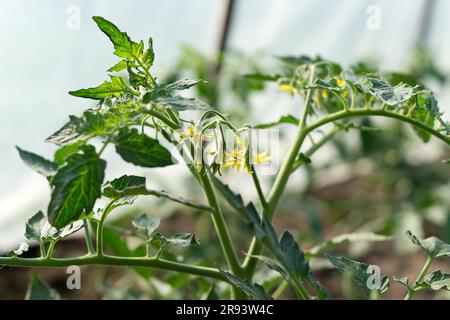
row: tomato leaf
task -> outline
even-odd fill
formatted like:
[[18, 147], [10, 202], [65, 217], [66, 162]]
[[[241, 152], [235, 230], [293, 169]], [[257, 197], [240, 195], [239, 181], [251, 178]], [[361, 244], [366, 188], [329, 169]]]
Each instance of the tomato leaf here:
[[96, 87], [84, 89], [73, 91], [69, 91], [69, 94], [73, 96], [92, 99], [96, 100], [100, 100], [109, 97], [118, 97], [126, 93], [135, 95], [139, 95], [139, 93], [131, 88], [129, 86], [124, 78], [119, 77], [115, 76], [111, 76], [111, 81], [106, 81]]
[[160, 223], [160, 218], [154, 217], [149, 216], [145, 214], [142, 214], [134, 219], [132, 223], [135, 228], [143, 232], [145, 236], [149, 239], [157, 228], [159, 227]]
[[434, 290], [441, 290], [441, 289], [445, 290], [450, 291], [450, 274], [446, 273], [443, 273], [439, 270], [437, 270], [425, 276], [423, 282], [417, 284], [422, 288], [430, 288]]
[[420, 239], [415, 236], [411, 231], [407, 231], [407, 235], [412, 243], [417, 245], [426, 253], [428, 257], [432, 258], [436, 258], [446, 256], [450, 256], [450, 245], [435, 237], [431, 237], [424, 239]]
[[101, 185], [103, 181], [106, 162], [98, 157], [94, 147], [90, 146], [82, 146], [82, 153], [74, 154], [67, 158], [67, 163], [59, 169], [51, 181], [51, 184], [53, 188], [50, 202], [48, 208], [48, 215], [50, 223], [56, 228], [60, 229], [79, 219], [83, 214], [87, 214], [93, 209], [96, 199], [101, 196]]
[[[368, 286], [368, 283], [371, 279], [372, 273], [368, 272], [369, 265], [361, 262], [349, 259], [345, 257], [338, 257], [329, 255], [325, 255], [332, 265], [335, 266], [338, 271], [346, 275], [350, 276], [354, 283], [358, 286], [363, 289], [366, 294], [369, 295], [371, 290]], [[382, 275], [380, 281], [380, 286], [377, 290], [381, 294], [385, 292], [389, 289], [389, 279], [386, 275]]]
[[299, 124], [299, 120], [295, 117], [291, 115], [283, 115], [285, 116], [281, 116], [277, 121], [268, 123], [260, 124], [253, 126], [256, 129], [265, 129], [269, 128], [283, 124], [288, 124], [297, 125]]
[[61, 298], [59, 294], [46, 283], [38, 277], [36, 273], [32, 273], [30, 283], [26, 295], [25, 300], [60, 300]]
[[120, 131], [113, 141], [116, 147], [116, 152], [126, 161], [142, 167], [163, 167], [174, 164], [174, 162], [169, 151], [165, 148], [156, 140], [142, 133], [138, 133], [137, 129], [129, 129], [125, 128]]
[[30, 240], [35, 240], [39, 241], [48, 240], [58, 240], [76, 232], [84, 226], [81, 223], [68, 225], [61, 230], [58, 230], [51, 225], [48, 220], [42, 212], [43, 211], [39, 211], [28, 220], [26, 224], [25, 233], [25, 237]]
[[29, 245], [25, 242], [21, 242], [18, 248], [14, 250], [10, 250], [9, 252], [9, 256], [19, 256], [28, 251], [29, 247]]
[[38, 155], [28, 151], [26, 151], [16, 146], [16, 150], [17, 149], [22, 160], [32, 169], [42, 175], [46, 177], [50, 177], [54, 175], [58, 168], [57, 164]]
[[253, 283], [253, 284], [246, 280], [243, 280], [237, 277], [226, 271], [219, 269], [220, 271], [228, 281], [236, 287], [240, 289], [245, 295], [254, 300], [272, 300], [272, 297], [265, 293], [264, 288], [257, 283]]

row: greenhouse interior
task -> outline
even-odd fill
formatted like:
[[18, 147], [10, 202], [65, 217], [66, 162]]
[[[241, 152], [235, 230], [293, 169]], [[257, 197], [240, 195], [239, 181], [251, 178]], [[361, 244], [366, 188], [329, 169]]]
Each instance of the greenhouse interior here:
[[174, 0], [168, 1], [118, 0], [1, 0], [0, 5], [0, 36], [9, 49], [0, 51], [3, 75], [0, 79], [0, 153], [2, 162], [0, 186], [0, 300], [243, 300], [248, 301], [289, 300], [450, 300], [450, 45], [449, 0]]

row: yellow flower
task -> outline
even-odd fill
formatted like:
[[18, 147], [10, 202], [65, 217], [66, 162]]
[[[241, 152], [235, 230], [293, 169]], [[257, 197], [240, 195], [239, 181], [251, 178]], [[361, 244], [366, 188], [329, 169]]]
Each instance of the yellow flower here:
[[268, 153], [267, 148], [265, 151], [256, 155], [255, 155], [254, 159], [254, 163], [256, 164], [260, 164], [268, 162], [270, 162], [272, 158], [272, 156], [268, 155]]
[[197, 163], [196, 166], [197, 171], [200, 172], [201, 172], [203, 168], [203, 164], [201, 163]]
[[279, 86], [280, 90], [288, 92], [292, 95], [296, 94], [297, 92], [298, 94], [298, 90], [291, 85], [281, 85]]
[[346, 83], [347, 82], [343, 79], [337, 79], [336, 82], [338, 86], [342, 88], [345, 87]]
[[198, 132], [196, 127], [193, 125], [191, 125], [188, 129], [184, 131], [179, 133], [181, 137], [181, 140], [185, 140], [192, 139], [200, 137], [200, 135], [204, 138], [213, 138], [214, 136], [214, 134], [204, 134], [206, 133], [201, 134], [201, 132]]
[[323, 90], [322, 93], [322, 97], [323, 99], [327, 99], [328, 97], [328, 91], [327, 90]]

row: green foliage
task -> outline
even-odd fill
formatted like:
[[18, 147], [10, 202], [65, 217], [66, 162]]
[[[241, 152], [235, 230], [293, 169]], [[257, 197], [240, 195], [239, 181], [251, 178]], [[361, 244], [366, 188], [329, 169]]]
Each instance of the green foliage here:
[[50, 177], [50, 176], [54, 175], [58, 167], [57, 164], [42, 157], [33, 153], [23, 150], [16, 146], [16, 150], [17, 149], [22, 160], [32, 169], [42, 175], [46, 177]]
[[368, 285], [373, 275], [369, 270], [369, 265], [364, 263], [349, 259], [345, 257], [338, 257], [327, 255], [327, 259], [335, 266], [338, 271], [348, 276], [352, 279], [354, 283], [365, 291], [368, 296], [371, 290], [377, 290], [381, 294], [387, 291], [389, 287], [389, 279], [386, 275], [381, 275], [380, 284], [379, 288], [374, 289], [370, 289]]
[[442, 273], [439, 269], [425, 276], [423, 282], [419, 283], [419, 285], [423, 288], [430, 288], [434, 290], [439, 290], [443, 289], [449, 291], [450, 291], [450, 274], [446, 273]]
[[143, 214], [133, 220], [133, 226], [137, 229], [143, 232], [146, 238], [150, 239], [154, 233], [155, 230], [159, 227], [160, 223], [160, 219]]
[[21, 255], [29, 250], [29, 245], [27, 243], [23, 242], [21, 242], [18, 248], [14, 250], [10, 250], [9, 255], [14, 257], [21, 256]]
[[422, 240], [418, 238], [409, 231], [407, 233], [408, 237], [413, 244], [417, 245], [426, 253], [429, 258], [437, 258], [445, 256], [450, 256], [450, 245], [435, 237], [430, 237]]
[[237, 277], [226, 271], [222, 270], [220, 270], [222, 274], [226, 277], [226, 279], [230, 282], [235, 286], [244, 292], [245, 295], [253, 300], [272, 300], [272, 298], [266, 294], [263, 287], [255, 283], [253, 284], [246, 280], [243, 280]]
[[[41, 258], [33, 259], [18, 257], [29, 248], [25, 244], [10, 252], [11, 257], [0, 257], [0, 265], [27, 266], [63, 266], [70, 263], [128, 266], [147, 281], [155, 292], [165, 283], [182, 299], [182, 285], [192, 281], [199, 290], [195, 297], [222, 298], [230, 292], [232, 298], [267, 300], [280, 296], [288, 285], [299, 299], [329, 299], [328, 291], [316, 280], [308, 261], [345, 242], [385, 241], [391, 238], [370, 233], [346, 234], [331, 239], [304, 252], [290, 231], [278, 235], [271, 221], [276, 213], [291, 174], [300, 166], [310, 163], [312, 155], [339, 131], [345, 132], [352, 128], [371, 132], [375, 128], [366, 122], [350, 122], [349, 117], [387, 117], [412, 125], [421, 139], [426, 142], [433, 136], [450, 145], [450, 125], [444, 119], [432, 92], [403, 75], [382, 75], [362, 64], [345, 70], [337, 64], [317, 57], [297, 56], [278, 57], [281, 71], [264, 73], [256, 63], [251, 65], [248, 76], [225, 78], [239, 105], [248, 105], [250, 92], [263, 90], [265, 82], [270, 82], [293, 96], [301, 96], [303, 103], [298, 116], [286, 115], [266, 124], [237, 126], [230, 121], [230, 117], [202, 100], [220, 105], [218, 76], [210, 70], [217, 70], [217, 61], [209, 61], [197, 52], [186, 50], [184, 59], [193, 64], [198, 81], [182, 78], [180, 74], [188, 68], [185, 61], [181, 61], [171, 80], [161, 82], [149, 72], [154, 62], [153, 40], [135, 42], [112, 23], [101, 17], [93, 17], [94, 21], [113, 43], [115, 55], [121, 59], [107, 72], [121, 72], [98, 86], [68, 92], [74, 96], [96, 100], [96, 105], [77, 116], [71, 115], [67, 123], [46, 140], [58, 146], [52, 161], [17, 147], [19, 155], [26, 164], [47, 178], [51, 188], [51, 197], [46, 214], [40, 211], [26, 222], [25, 238], [39, 242]], [[175, 202], [202, 212], [206, 220], [211, 218], [220, 249], [205, 251], [194, 234], [181, 232], [165, 235], [160, 230], [161, 220], [153, 215], [140, 215], [131, 222], [136, 230], [125, 230], [116, 225], [108, 225], [107, 218], [116, 207], [132, 205], [136, 196], [152, 196]], [[187, 168], [204, 194], [207, 204], [198, 204], [166, 192], [147, 189], [145, 176], [124, 175], [103, 184], [107, 162], [100, 157], [111, 144], [122, 159], [139, 167], [156, 168], [177, 164], [168, 147], [184, 159]], [[296, 126], [298, 132], [275, 177], [268, 198], [260, 185], [256, 166], [272, 160], [267, 151], [254, 155], [250, 139], [253, 129], [266, 129], [283, 124]], [[421, 289], [449, 289], [449, 275], [438, 270], [426, 275], [433, 259], [450, 255], [450, 245], [434, 237], [421, 240], [409, 233], [410, 240], [423, 249], [428, 258], [416, 281], [410, 284], [407, 278], [394, 278], [408, 288], [407, 299]], [[380, 287], [372, 291], [367, 287], [369, 265], [343, 257], [326, 256], [336, 268], [348, 276], [372, 298], [388, 290], [388, 278], [382, 275]], [[259, 201], [259, 206], [247, 201], [215, 176], [224, 170], [241, 170], [251, 175]], [[248, 226], [253, 240], [244, 258], [235, 245], [235, 235], [231, 233], [216, 191], [220, 195]], [[52, 257], [53, 249], [59, 240], [80, 230], [83, 223], [88, 255], [69, 259]], [[55, 299], [59, 296], [34, 275], [27, 296], [31, 299]], [[305, 139], [330, 123], [335, 128], [306, 151], [302, 149]], [[262, 286], [254, 282], [255, 272], [260, 266], [259, 273], [270, 271]], [[184, 97], [179, 91], [195, 88], [199, 97]], [[189, 274], [170, 276], [154, 272], [153, 268]], [[92, 243], [89, 224], [95, 224], [96, 249]], [[218, 285], [206, 279], [222, 280], [226, 286]], [[104, 243], [114, 255], [104, 254]], [[217, 268], [226, 262], [229, 272]], [[103, 207], [99, 204], [102, 197], [109, 202]], [[132, 248], [127, 241], [131, 239], [138, 244]], [[202, 236], [209, 237], [211, 233], [202, 231]], [[158, 292], [155, 297], [167, 297]], [[155, 280], [157, 275], [166, 281]]]
[[93, 208], [96, 200], [101, 196], [101, 185], [103, 182], [106, 165], [106, 161], [100, 159], [94, 147], [90, 146], [82, 146], [82, 153], [74, 154], [67, 158], [66, 164], [59, 169], [51, 181], [52, 190], [51, 199], [48, 208], [48, 217], [51, 224], [58, 229], [65, 227], [77, 220], [84, 214], [89, 214]]
[[30, 283], [26, 295], [25, 300], [60, 300], [61, 298], [59, 294], [46, 283], [38, 277], [38, 275], [32, 272]]
[[163, 167], [174, 164], [172, 157], [169, 151], [162, 146], [158, 141], [144, 134], [138, 133], [137, 129], [122, 129], [114, 139], [114, 143], [116, 148], [116, 152], [126, 161], [142, 167]]
[[64, 228], [60, 230], [57, 229], [51, 225], [43, 213], [39, 211], [27, 221], [25, 231], [25, 237], [30, 240], [36, 240], [41, 242], [46, 240], [51, 241], [55, 241], [68, 236], [73, 233], [77, 232], [82, 226], [81, 224], [75, 225], [69, 225]]
[[119, 97], [124, 94], [127, 93], [134, 95], [139, 95], [139, 93], [130, 88], [125, 79], [120, 77], [115, 76], [111, 76], [111, 81], [106, 81], [100, 85], [96, 87], [86, 89], [82, 89], [74, 91], [71, 91], [68, 93], [76, 97], [80, 97], [92, 99], [96, 100], [100, 100], [109, 97]]

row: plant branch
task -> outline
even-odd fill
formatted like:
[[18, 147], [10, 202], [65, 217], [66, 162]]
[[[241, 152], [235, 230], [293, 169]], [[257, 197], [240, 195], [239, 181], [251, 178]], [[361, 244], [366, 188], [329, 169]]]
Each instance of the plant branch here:
[[418, 276], [413, 285], [408, 291], [407, 295], [405, 296], [404, 300], [411, 300], [413, 296], [417, 291], [418, 284], [422, 281], [429, 269], [434, 259], [433, 257], [428, 257], [421, 271]]
[[104, 256], [86, 255], [86, 256], [74, 258], [30, 258], [8, 257], [0, 257], [0, 265], [8, 266], [27, 267], [66, 267], [72, 265], [98, 265], [125, 266], [147, 267], [179, 272], [212, 278], [224, 281], [227, 281], [218, 269], [198, 266], [193, 266], [163, 259], [155, 259], [132, 257], [121, 257], [105, 255]]
[[227, 263], [234, 275], [238, 276], [242, 276], [242, 271], [236, 253], [236, 251], [232, 242], [230, 234], [227, 227], [220, 207], [208, 174], [209, 173], [205, 173], [200, 175], [200, 179], [204, 190], [205, 195], [212, 209], [213, 209], [212, 216], [213, 223], [215, 228], [221, 245], [224, 252]]
[[318, 128], [328, 123], [336, 121], [342, 119], [353, 117], [368, 116], [378, 116], [392, 118], [405, 122], [409, 123], [429, 133], [450, 145], [450, 137], [447, 136], [434, 129], [419, 121], [398, 113], [385, 110], [377, 109], [353, 109], [345, 112], [345, 110], [330, 114], [321, 118], [307, 127], [306, 130], [308, 133], [313, 131]]
[[[271, 220], [274, 214], [276, 208], [283, 193], [301, 147], [307, 135], [306, 129], [306, 121], [309, 113], [312, 96], [312, 90], [308, 90], [305, 100], [303, 113], [300, 121], [294, 142], [289, 150], [281, 167], [277, 175], [268, 198], [267, 208], [264, 213]], [[247, 257], [243, 264], [247, 279], [251, 279], [254, 273], [258, 261], [254, 256], [259, 255], [262, 250], [263, 245], [254, 237], [251, 242]], [[312, 66], [310, 71], [309, 84], [313, 83], [315, 72], [315, 66]]]
[[89, 254], [94, 254], [95, 252], [95, 250], [93, 246], [90, 232], [88, 220], [84, 219], [83, 221], [84, 229], [84, 235], [87, 249]]
[[97, 252], [97, 256], [101, 257], [104, 255], [103, 252], [103, 229], [104, 223], [107, 217], [112, 210], [114, 203], [118, 200], [116, 199], [112, 199], [105, 208], [101, 217], [97, 225]]

